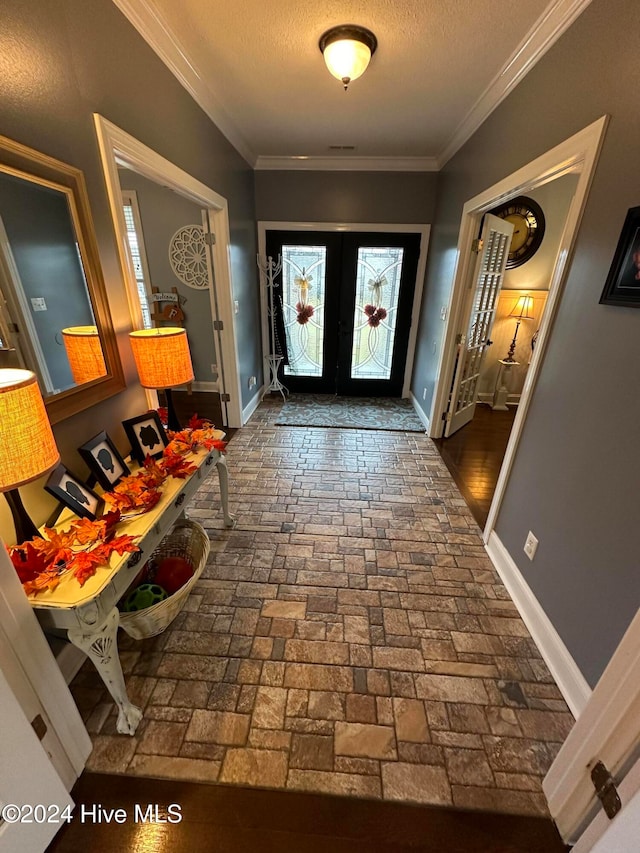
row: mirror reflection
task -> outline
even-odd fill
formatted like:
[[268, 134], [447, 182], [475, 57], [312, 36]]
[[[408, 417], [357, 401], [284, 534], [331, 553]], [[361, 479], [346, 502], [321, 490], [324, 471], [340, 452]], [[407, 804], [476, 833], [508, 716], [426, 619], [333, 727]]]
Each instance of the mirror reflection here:
[[13, 170], [5, 171], [0, 165], [0, 367], [22, 367], [34, 370], [45, 398], [108, 374], [90, 297], [67, 188]]

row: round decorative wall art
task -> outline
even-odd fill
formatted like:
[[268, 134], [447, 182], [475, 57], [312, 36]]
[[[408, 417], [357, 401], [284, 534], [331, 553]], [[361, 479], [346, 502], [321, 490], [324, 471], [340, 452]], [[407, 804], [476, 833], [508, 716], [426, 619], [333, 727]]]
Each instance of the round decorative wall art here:
[[189, 225], [181, 228], [173, 235], [169, 247], [169, 258], [171, 266], [175, 274], [182, 283], [194, 289], [207, 289], [209, 284], [206, 255], [206, 246], [202, 227], [198, 225]]

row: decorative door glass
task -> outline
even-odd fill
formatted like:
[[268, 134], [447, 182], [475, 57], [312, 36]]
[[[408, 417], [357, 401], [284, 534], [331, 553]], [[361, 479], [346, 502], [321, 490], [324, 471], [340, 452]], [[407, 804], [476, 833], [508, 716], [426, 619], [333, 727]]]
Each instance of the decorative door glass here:
[[289, 364], [284, 367], [285, 375], [319, 377], [323, 376], [324, 315], [326, 272], [326, 246], [282, 245], [282, 256], [283, 307], [288, 346]]
[[351, 367], [351, 379], [389, 379], [391, 375], [392, 360], [396, 330], [398, 304], [404, 249], [399, 247], [359, 247], [357, 265], [355, 313], [353, 324], [353, 343]]

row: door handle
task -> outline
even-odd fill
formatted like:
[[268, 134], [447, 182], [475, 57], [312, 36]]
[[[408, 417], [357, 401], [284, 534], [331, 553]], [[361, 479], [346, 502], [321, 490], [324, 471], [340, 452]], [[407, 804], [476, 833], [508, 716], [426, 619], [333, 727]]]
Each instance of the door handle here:
[[492, 345], [493, 345], [493, 341], [489, 339], [485, 341], [485, 346], [488, 347]]

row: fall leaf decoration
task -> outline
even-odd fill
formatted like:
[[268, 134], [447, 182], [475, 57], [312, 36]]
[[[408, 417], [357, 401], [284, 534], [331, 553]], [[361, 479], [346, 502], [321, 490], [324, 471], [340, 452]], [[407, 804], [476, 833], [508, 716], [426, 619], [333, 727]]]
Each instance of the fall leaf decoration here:
[[62, 532], [44, 527], [44, 538], [39, 538], [7, 549], [13, 564], [27, 594], [35, 594], [46, 589], [55, 589], [64, 573], [71, 572], [82, 587], [88, 578], [94, 575], [100, 566], [106, 566], [114, 553], [121, 555], [140, 550], [130, 535], [115, 535], [115, 528], [120, 520], [120, 511], [108, 513], [99, 520], [78, 519]]
[[140, 550], [130, 535], [116, 535], [116, 526], [129, 513], [147, 512], [160, 501], [162, 485], [169, 476], [182, 480], [194, 474], [198, 467], [185, 457], [202, 448], [224, 452], [227, 444], [216, 437], [217, 431], [211, 422], [194, 415], [186, 429], [174, 433], [169, 432], [170, 442], [159, 461], [148, 456], [142, 467], [133, 474], [122, 478], [114, 489], [103, 494], [104, 501], [112, 508], [98, 520], [76, 519], [66, 530], [44, 529], [44, 538], [40, 538], [8, 548], [11, 560], [27, 594], [35, 594], [47, 589], [55, 589], [64, 573], [71, 572], [81, 586], [102, 566], [107, 566], [113, 553], [121, 555]]
[[184, 479], [193, 474], [198, 468], [191, 463], [181, 454], [168, 447], [163, 454], [162, 465], [167, 474], [175, 478]]
[[195, 452], [202, 447], [208, 450], [215, 449], [224, 454], [226, 447], [226, 442], [220, 440], [215, 437], [217, 430], [210, 421], [199, 418], [195, 413], [190, 420], [187, 428], [176, 432], [168, 431], [170, 442], [163, 454], [165, 458], [170, 454], [184, 455], [191, 452]]

